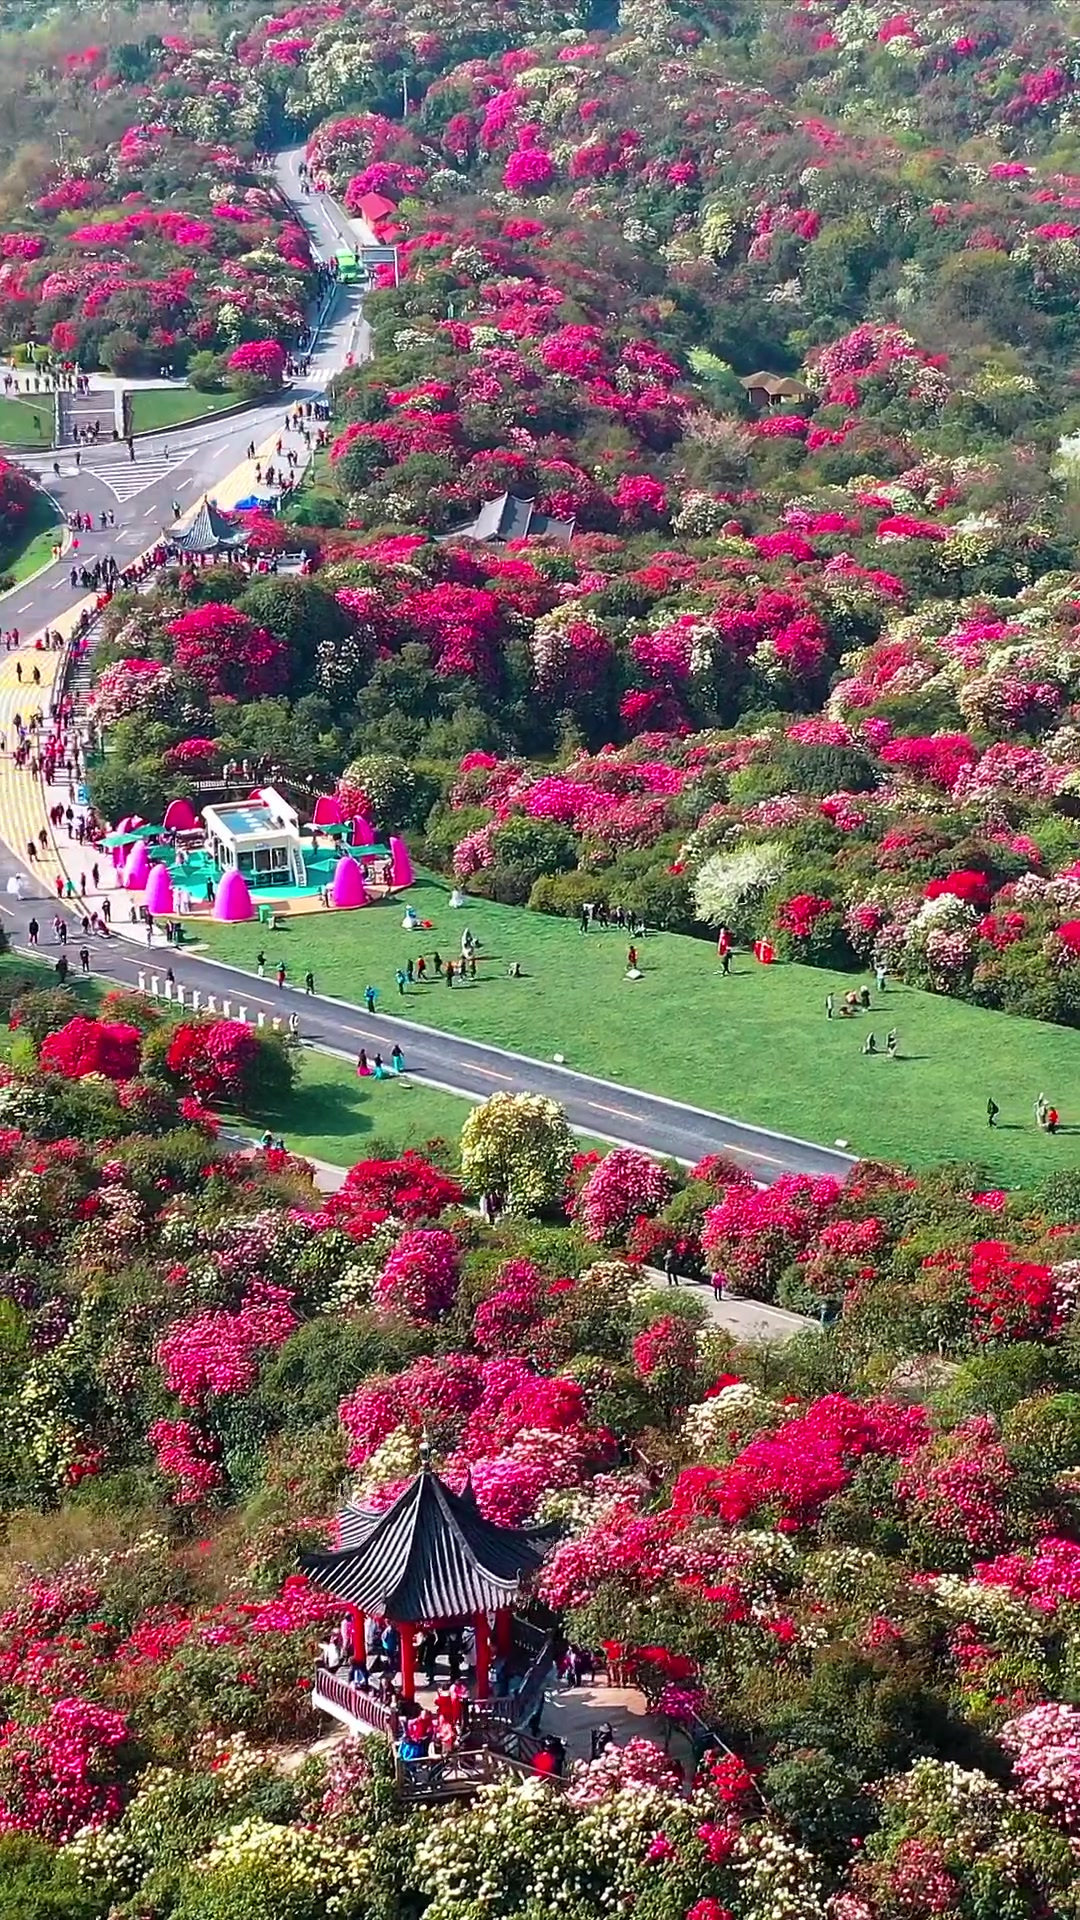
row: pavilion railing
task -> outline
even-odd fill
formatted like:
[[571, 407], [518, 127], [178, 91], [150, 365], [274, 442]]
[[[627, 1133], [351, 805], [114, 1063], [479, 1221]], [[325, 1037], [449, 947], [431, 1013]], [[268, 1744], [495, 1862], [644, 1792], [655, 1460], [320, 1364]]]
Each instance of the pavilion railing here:
[[396, 1737], [398, 1716], [392, 1707], [376, 1699], [368, 1692], [355, 1686], [340, 1674], [333, 1672], [319, 1664], [316, 1668], [312, 1700], [317, 1708], [325, 1701], [356, 1721], [389, 1738]]

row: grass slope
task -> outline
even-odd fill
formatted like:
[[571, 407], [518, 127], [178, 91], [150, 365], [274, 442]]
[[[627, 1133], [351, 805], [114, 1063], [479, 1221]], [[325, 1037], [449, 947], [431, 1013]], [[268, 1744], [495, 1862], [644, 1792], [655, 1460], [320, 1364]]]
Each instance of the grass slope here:
[[[273, 937], [257, 925], [205, 927], [206, 946], [214, 957], [251, 969], [261, 945], [273, 970], [282, 957], [297, 985], [310, 965], [319, 989], [357, 1003], [369, 981], [380, 988], [380, 1009], [543, 1059], [561, 1051], [572, 1067], [823, 1143], [843, 1137], [855, 1153], [925, 1165], [944, 1159], [979, 1159], [996, 1181], [1017, 1185], [1064, 1166], [1080, 1166], [1080, 1032], [974, 1009], [961, 1003], [891, 985], [869, 1015], [851, 1021], [825, 1020], [824, 994], [852, 986], [851, 978], [795, 966], [762, 967], [743, 954], [724, 980], [710, 944], [674, 935], [651, 935], [640, 945], [644, 979], [634, 984], [623, 979], [627, 941], [615, 931], [581, 936], [576, 924], [472, 899], [463, 913], [450, 912], [443, 883], [423, 877], [406, 896], [434, 929], [420, 936], [403, 933], [401, 901], [352, 913], [299, 916]], [[478, 980], [449, 990], [439, 982], [397, 995], [393, 973], [421, 951], [457, 955], [466, 923], [483, 944]], [[1065, 1127], [1054, 1140], [1036, 1130], [1031, 1107], [1040, 1091], [1059, 1107]], [[889, 1026], [898, 1028], [901, 1058], [863, 1058], [860, 1046], [872, 1026], [881, 1045]], [[998, 1130], [987, 1129], [984, 1108], [991, 1093], [1002, 1108]], [[520, 960], [526, 978], [506, 978], [509, 960]]]
[[428, 1139], [441, 1136], [455, 1144], [472, 1103], [465, 1099], [415, 1084], [406, 1077], [384, 1081], [360, 1080], [351, 1064], [327, 1054], [304, 1049], [296, 1089], [282, 1110], [259, 1114], [259, 1125], [246, 1118], [230, 1122], [254, 1138], [266, 1127], [283, 1136], [291, 1152], [347, 1167], [370, 1155], [373, 1142], [385, 1145], [396, 1153], [411, 1147], [419, 1150]]
[[10, 447], [50, 447], [53, 443], [55, 410], [55, 396], [49, 392], [17, 398], [0, 397], [0, 444]]
[[134, 389], [129, 395], [129, 415], [132, 433], [140, 434], [202, 419], [236, 405], [237, 397], [234, 393], [203, 393], [188, 388]]
[[19, 544], [0, 554], [0, 573], [11, 575], [16, 586], [51, 561], [53, 547], [62, 536], [62, 529], [57, 520], [56, 511], [48, 497], [42, 493], [35, 492]]

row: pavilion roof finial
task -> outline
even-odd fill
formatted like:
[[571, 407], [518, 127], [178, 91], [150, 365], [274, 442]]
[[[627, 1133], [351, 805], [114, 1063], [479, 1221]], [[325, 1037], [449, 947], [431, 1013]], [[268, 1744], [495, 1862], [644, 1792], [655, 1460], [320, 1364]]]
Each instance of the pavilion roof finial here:
[[426, 1428], [422, 1432], [418, 1450], [421, 1472], [430, 1471], [433, 1451], [430, 1438]]

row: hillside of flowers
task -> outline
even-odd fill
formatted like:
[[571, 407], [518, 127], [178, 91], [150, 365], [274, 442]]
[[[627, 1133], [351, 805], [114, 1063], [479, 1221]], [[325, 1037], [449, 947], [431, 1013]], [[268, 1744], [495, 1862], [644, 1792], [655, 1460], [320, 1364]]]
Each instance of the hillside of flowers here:
[[[362, 1920], [380, 1914], [526, 1916], [540, 1896], [585, 1918], [628, 1905], [675, 1920], [754, 1920], [773, 1912], [847, 1920], [981, 1913], [1072, 1915], [1080, 1756], [1075, 1690], [1080, 1554], [1080, 1189], [1070, 1176], [1006, 1197], [957, 1166], [916, 1179], [866, 1164], [845, 1181], [786, 1178], [764, 1193], [715, 1157], [685, 1173], [630, 1149], [578, 1154], [561, 1110], [536, 1096], [499, 1094], [472, 1113], [459, 1141], [359, 1163], [332, 1197], [286, 1152], [236, 1155], [215, 1138], [231, 1036], [207, 1024], [198, 1069], [188, 1028], [156, 1026], [132, 997], [73, 1015], [66, 992], [30, 991], [14, 998], [9, 1062], [0, 1073], [0, 1429], [4, 1433], [0, 1570], [0, 1912], [65, 1920]], [[470, 1479], [482, 1513], [499, 1523], [551, 1522], [556, 1541], [537, 1579], [537, 1599], [582, 1647], [616, 1646], [676, 1743], [670, 1752], [644, 1736], [572, 1768], [566, 1788], [514, 1777], [450, 1812], [414, 1813], [392, 1789], [388, 1751], [376, 1741], [331, 1741], [308, 1703], [313, 1652], [338, 1611], [296, 1572], [298, 1549], [326, 1538], [343, 1486], [384, 1505], [417, 1469], [423, 1435], [451, 1485]], [[736, 1293], [834, 1314], [785, 1347], [741, 1348], [706, 1316], [703, 1290], [656, 1284], [665, 1249]], [[497, 1178], [509, 1208], [494, 1228], [469, 1203]], [[689, 1772], [679, 1756], [688, 1727], [718, 1741]]]
[[[617, 19], [438, 13], [318, 4], [252, 20], [225, 45], [167, 35], [134, 77], [128, 51], [102, 46], [64, 85], [142, 102], [140, 122], [100, 155], [52, 167], [48, 231], [10, 236], [11, 315], [85, 355], [267, 349], [293, 338], [305, 281], [294, 229], [249, 170], [253, 152], [307, 130], [310, 173], [352, 211], [390, 208], [402, 280], [367, 297], [376, 355], [337, 380], [332, 444], [283, 526], [256, 515], [252, 546], [305, 548], [308, 579], [251, 586], [212, 569], [116, 615], [102, 651], [98, 711], [112, 748], [95, 790], [106, 815], [154, 814], [181, 782], [264, 753], [296, 778], [342, 783], [440, 870], [495, 898], [569, 915], [598, 897], [681, 931], [770, 938], [783, 955], [840, 967], [876, 961], [904, 980], [989, 1006], [1074, 1023], [1080, 974], [1075, 528], [1080, 412], [1073, 368], [1080, 261], [1080, 174], [1069, 170], [1078, 61], [1064, 15], [1040, 7], [688, 6], [629, 0]], [[503, 494], [534, 502], [563, 532], [487, 544], [460, 531]], [[117, 260], [136, 253], [155, 269], [136, 295]]]

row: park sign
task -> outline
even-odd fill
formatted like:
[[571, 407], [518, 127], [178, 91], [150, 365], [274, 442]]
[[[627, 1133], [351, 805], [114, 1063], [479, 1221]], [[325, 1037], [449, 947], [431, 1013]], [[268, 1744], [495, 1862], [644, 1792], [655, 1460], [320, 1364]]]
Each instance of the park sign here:
[[395, 287], [399, 284], [398, 251], [396, 246], [362, 246], [357, 250], [361, 269], [367, 269], [370, 275], [376, 267], [387, 265], [393, 267]]

